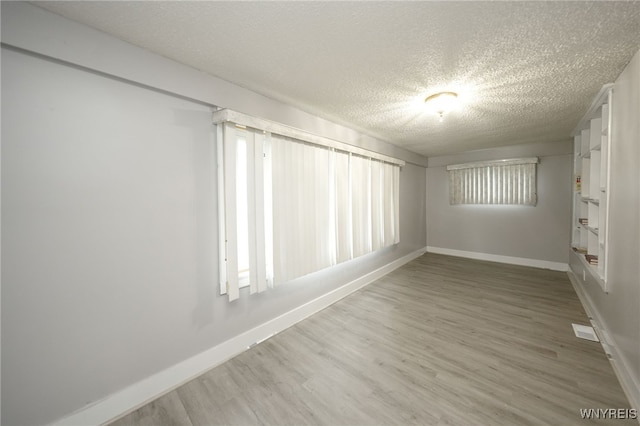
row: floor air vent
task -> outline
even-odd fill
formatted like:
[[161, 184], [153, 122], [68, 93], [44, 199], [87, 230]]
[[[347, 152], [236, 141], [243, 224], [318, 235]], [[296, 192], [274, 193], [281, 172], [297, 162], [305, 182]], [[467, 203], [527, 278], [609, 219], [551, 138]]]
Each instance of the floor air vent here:
[[572, 324], [576, 337], [596, 342], [600, 342], [592, 326], [579, 325], [574, 323]]

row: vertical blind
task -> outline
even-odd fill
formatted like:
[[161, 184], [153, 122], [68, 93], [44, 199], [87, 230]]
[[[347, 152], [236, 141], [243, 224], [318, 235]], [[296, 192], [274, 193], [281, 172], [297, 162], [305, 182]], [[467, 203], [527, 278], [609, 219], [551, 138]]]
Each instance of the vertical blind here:
[[470, 163], [446, 166], [449, 173], [449, 186], [450, 204], [510, 204], [533, 205], [537, 204], [536, 179], [536, 166], [539, 158], [522, 158], [514, 159]]
[[274, 282], [281, 283], [323, 269], [336, 263], [335, 254], [335, 232], [331, 218], [333, 208], [330, 168], [330, 151], [326, 148], [287, 140], [283, 138], [274, 136], [271, 141], [273, 180], [273, 244]]
[[261, 292], [268, 288], [399, 242], [399, 192], [400, 166], [381, 160], [264, 131], [238, 127], [235, 123], [226, 122], [218, 124], [218, 164], [220, 236], [220, 274], [221, 292], [228, 294], [229, 300], [238, 299], [240, 287], [248, 285], [251, 293]]

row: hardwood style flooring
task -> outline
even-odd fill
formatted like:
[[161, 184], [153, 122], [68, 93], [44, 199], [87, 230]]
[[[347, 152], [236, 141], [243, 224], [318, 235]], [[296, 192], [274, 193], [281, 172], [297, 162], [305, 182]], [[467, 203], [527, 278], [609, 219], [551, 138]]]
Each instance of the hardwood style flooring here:
[[344, 299], [115, 422], [111, 425], [338, 425], [534, 425], [639, 424], [634, 420], [582, 420], [579, 409], [598, 408], [630, 408], [601, 345], [574, 337], [571, 323], [590, 324], [565, 273], [430, 254], [426, 254]]

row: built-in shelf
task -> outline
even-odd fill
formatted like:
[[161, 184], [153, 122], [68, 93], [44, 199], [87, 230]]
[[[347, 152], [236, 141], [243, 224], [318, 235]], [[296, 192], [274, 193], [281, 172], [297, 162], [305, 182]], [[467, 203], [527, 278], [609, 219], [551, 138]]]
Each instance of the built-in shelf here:
[[595, 277], [595, 281], [598, 282], [605, 292], [607, 293], [606, 284], [602, 278], [600, 277], [598, 272], [599, 264], [597, 265], [591, 264], [587, 259], [586, 254], [581, 252], [582, 249], [573, 247], [574, 252], [575, 250], [575, 255], [579, 258], [584, 270], [588, 271]]
[[572, 246], [590, 272], [595, 276], [605, 292], [607, 280], [607, 254], [608, 206], [609, 158], [611, 126], [611, 105], [613, 85], [604, 86], [594, 100], [591, 106], [574, 131], [574, 191], [572, 241]]

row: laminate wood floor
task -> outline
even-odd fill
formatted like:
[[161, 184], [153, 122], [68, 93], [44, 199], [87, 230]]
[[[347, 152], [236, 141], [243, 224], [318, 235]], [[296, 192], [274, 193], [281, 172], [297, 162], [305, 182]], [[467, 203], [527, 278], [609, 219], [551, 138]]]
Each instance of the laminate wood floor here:
[[140, 425], [407, 425], [533, 425], [638, 424], [633, 420], [582, 420], [579, 409], [593, 408], [630, 408], [601, 345], [574, 337], [571, 323], [590, 324], [565, 273], [431, 254], [426, 254], [344, 299], [115, 422], [111, 426]]

